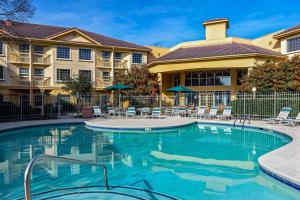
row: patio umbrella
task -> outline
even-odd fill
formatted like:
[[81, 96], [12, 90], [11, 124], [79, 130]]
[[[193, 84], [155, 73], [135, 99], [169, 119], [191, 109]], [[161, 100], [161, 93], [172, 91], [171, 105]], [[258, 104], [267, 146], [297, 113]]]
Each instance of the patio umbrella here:
[[181, 93], [195, 93], [196, 91], [190, 89], [184, 86], [178, 86], [171, 88], [167, 89], [168, 92], [172, 92], [180, 94]]
[[120, 110], [121, 95], [120, 91], [123, 90], [127, 90], [132, 88], [128, 86], [123, 84], [115, 84], [113, 85], [112, 85], [108, 87], [106, 87], [106, 90], [112, 91], [113, 90], [118, 90], [119, 92], [119, 108]]

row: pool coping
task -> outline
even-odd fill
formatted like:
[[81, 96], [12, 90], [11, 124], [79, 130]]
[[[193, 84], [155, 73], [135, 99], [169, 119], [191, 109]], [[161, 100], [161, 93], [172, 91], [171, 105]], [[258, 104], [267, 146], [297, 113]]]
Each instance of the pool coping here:
[[[300, 190], [300, 127], [291, 127], [282, 125], [274, 124], [269, 124], [263, 121], [254, 121], [249, 124], [245, 124], [244, 127], [257, 129], [273, 131], [277, 134], [284, 135], [290, 137], [292, 141], [285, 145], [272, 151], [260, 156], [258, 160], [259, 166], [262, 171], [263, 172], [277, 180], [295, 189]], [[44, 120], [27, 121], [17, 122], [0, 123], [0, 135], [5, 131], [16, 129], [27, 128], [31, 127], [52, 125], [59, 124], [84, 124], [85, 119], [80, 119], [66, 119]], [[187, 124], [165, 127], [162, 128], [156, 127], [150, 130], [161, 130], [173, 128], [177, 128], [181, 127], [188, 126], [195, 123], [201, 124], [222, 125], [233, 126], [233, 120], [226, 121], [216, 120], [195, 119]], [[242, 127], [242, 124], [238, 123], [235, 125], [238, 127]], [[121, 129], [116, 129], [112, 128], [111, 130], [123, 130]]]

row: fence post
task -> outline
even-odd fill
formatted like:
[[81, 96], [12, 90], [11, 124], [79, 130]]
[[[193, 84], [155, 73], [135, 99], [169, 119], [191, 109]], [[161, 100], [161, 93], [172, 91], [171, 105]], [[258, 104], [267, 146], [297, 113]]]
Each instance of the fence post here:
[[41, 92], [42, 105], [41, 114], [44, 119], [44, 91]]
[[20, 94], [19, 96], [20, 102], [20, 118], [22, 122], [23, 118], [23, 116], [22, 118], [23, 112], [23, 99], [22, 95], [24, 94]]
[[245, 116], [246, 108], [246, 104], [245, 106], [246, 102], [246, 96], [244, 91], [243, 96], [243, 116]]
[[274, 94], [274, 98], [273, 111], [273, 115], [274, 119], [276, 116], [276, 112], [277, 102], [276, 104], [277, 100], [277, 93], [275, 90]]
[[60, 94], [58, 94], [57, 97], [57, 113], [58, 117], [61, 116], [61, 105]]

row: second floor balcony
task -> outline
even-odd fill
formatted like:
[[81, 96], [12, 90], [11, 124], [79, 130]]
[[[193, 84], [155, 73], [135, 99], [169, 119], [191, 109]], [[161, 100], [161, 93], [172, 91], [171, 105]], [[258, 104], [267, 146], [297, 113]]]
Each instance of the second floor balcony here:
[[111, 85], [112, 85], [112, 80], [109, 78], [97, 78], [95, 84], [96, 88], [105, 88]]
[[128, 67], [128, 60], [122, 59], [116, 59], [112, 60], [109, 58], [97, 58], [96, 61], [96, 66], [100, 68], [112, 68], [112, 66], [116, 69], [127, 69]]
[[[14, 63], [29, 64], [30, 62], [30, 54], [26, 52], [11, 52], [9, 55], [9, 62]], [[33, 64], [48, 65], [50, 65], [51, 64], [50, 59], [50, 55], [45, 54], [33, 53], [32, 56], [32, 60]]]
[[[33, 86], [34, 87], [47, 87], [51, 86], [51, 77], [44, 77], [34, 76], [32, 81], [30, 79], [28, 76], [14, 76], [16, 77], [11, 77], [11, 84], [12, 86], [25, 87]], [[32, 84], [30, 83], [32, 82]]]

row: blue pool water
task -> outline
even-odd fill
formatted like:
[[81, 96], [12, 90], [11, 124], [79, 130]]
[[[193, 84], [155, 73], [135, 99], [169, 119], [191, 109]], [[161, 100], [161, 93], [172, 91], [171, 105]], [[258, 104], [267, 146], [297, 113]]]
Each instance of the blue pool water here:
[[[42, 153], [106, 164], [109, 171], [108, 175], [110, 184], [117, 184], [151, 189], [185, 199], [218, 200], [266, 200], [291, 200], [300, 199], [300, 192], [277, 181], [262, 172], [259, 168], [257, 160], [262, 155], [286, 144], [291, 141], [287, 137], [264, 130], [214, 125], [205, 125], [195, 124], [187, 127], [155, 132], [130, 132], [126, 133], [88, 130], [82, 123], [72, 125], [65, 125], [45, 126], [13, 130], [0, 133], [0, 199], [15, 199], [23, 196], [23, 177], [26, 166], [33, 156]], [[32, 183], [32, 193], [67, 187], [90, 185], [103, 185], [102, 169], [81, 164], [67, 164], [50, 161], [41, 161], [34, 167]]]

